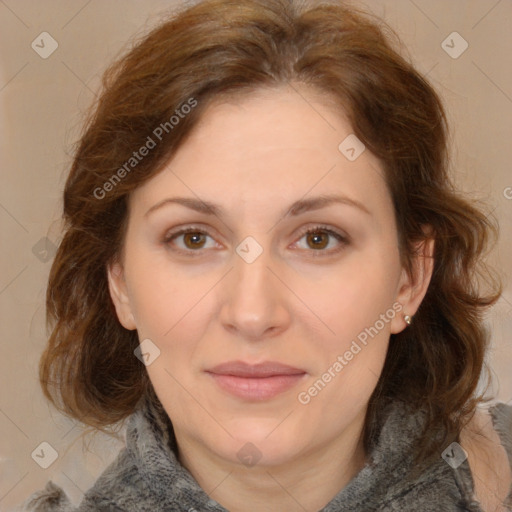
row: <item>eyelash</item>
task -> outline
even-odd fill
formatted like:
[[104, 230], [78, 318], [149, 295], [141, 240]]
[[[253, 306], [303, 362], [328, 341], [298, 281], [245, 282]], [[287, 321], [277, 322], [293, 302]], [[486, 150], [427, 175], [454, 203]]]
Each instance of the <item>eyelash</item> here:
[[[321, 233], [334, 238], [340, 243], [342, 247], [335, 249], [310, 249], [307, 251], [312, 253], [312, 257], [324, 257], [339, 252], [347, 245], [349, 245], [350, 241], [349, 237], [345, 236], [338, 232], [324, 225], [316, 225], [300, 231], [299, 237], [297, 241], [301, 240], [305, 236], [309, 234]], [[182, 235], [191, 233], [209, 236], [212, 240], [213, 238], [208, 232], [203, 229], [190, 226], [179, 230], [166, 234], [162, 242], [166, 245], [170, 245], [172, 241]], [[196, 257], [201, 256], [203, 249], [192, 250], [174, 249], [179, 253], [189, 257]]]

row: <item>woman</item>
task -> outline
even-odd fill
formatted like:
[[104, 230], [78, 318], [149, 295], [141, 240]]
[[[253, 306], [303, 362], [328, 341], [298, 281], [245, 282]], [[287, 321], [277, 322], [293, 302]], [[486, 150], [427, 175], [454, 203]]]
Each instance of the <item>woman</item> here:
[[184, 11], [152, 32], [106, 73], [104, 90], [79, 145], [64, 193], [65, 234], [51, 271], [46, 303], [53, 329], [40, 366], [41, 383], [48, 398], [65, 413], [101, 430], [127, 419], [126, 447], [75, 509], [53, 482], [30, 500], [29, 510], [323, 511], [460, 510], [504, 510], [510, 503], [512, 408], [500, 403], [489, 414], [475, 411], [482, 399], [476, 392], [488, 341], [481, 316], [500, 296], [500, 285], [489, 275], [485, 295], [475, 279], [486, 268], [480, 259], [494, 226], [485, 214], [456, 193], [447, 172], [446, 125], [442, 104], [431, 86], [396, 52], [380, 23], [337, 2], [300, 3], [290, 0], [210, 0]]

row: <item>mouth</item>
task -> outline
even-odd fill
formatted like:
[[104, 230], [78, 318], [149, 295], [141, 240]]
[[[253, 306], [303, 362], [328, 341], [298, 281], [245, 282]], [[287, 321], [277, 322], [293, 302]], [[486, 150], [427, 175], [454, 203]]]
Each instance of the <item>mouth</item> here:
[[231, 361], [216, 366], [206, 371], [222, 390], [234, 396], [247, 400], [261, 401], [270, 399], [296, 386], [308, 374], [304, 370], [280, 363], [270, 361], [252, 365], [241, 361]]

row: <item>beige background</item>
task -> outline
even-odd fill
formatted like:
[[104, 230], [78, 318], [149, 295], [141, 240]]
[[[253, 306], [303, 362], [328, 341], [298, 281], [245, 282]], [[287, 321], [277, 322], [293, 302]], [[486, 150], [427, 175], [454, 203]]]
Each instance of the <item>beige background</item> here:
[[[80, 427], [48, 407], [37, 383], [37, 362], [45, 343], [44, 292], [50, 261], [42, 261], [43, 252], [32, 250], [44, 236], [58, 243], [62, 187], [85, 108], [93, 101], [102, 71], [135, 33], [143, 33], [177, 2], [120, 0], [0, 0], [0, 153], [1, 157], [0, 218], [1, 234], [0, 313], [1, 343], [0, 373], [2, 380], [0, 403], [0, 511], [12, 510], [32, 492], [43, 487], [50, 478], [63, 487], [76, 502], [118, 451], [121, 443], [100, 435], [83, 453]], [[512, 291], [511, 287], [512, 251], [512, 70], [509, 59], [512, 48], [512, 0], [367, 0], [366, 5], [396, 28], [417, 67], [429, 77], [446, 101], [453, 130], [453, 166], [458, 184], [474, 196], [487, 200], [500, 220], [502, 235], [491, 257], [502, 274], [506, 291], [489, 318], [493, 343], [489, 361], [495, 374], [494, 390], [499, 400], [509, 402], [512, 398]], [[50, 443], [60, 455], [48, 469], [39, 468], [30, 455], [44, 441]], [[467, 50], [455, 60], [446, 53], [440, 44], [455, 30], [470, 44]], [[58, 42], [58, 49], [46, 59], [41, 58], [30, 45], [45, 30]]]

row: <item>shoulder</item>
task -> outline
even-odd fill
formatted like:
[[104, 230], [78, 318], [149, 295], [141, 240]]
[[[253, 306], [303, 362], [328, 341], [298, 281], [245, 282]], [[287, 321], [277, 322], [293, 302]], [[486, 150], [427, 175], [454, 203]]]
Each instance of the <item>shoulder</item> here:
[[505, 512], [504, 504], [512, 489], [512, 407], [504, 404], [499, 404], [489, 410], [478, 408], [471, 420], [464, 428], [461, 433], [460, 440], [461, 445], [466, 451], [473, 479], [475, 496], [481, 504], [482, 509], [486, 512]]
[[62, 489], [50, 480], [47, 483], [44, 489], [36, 492], [29, 497], [23, 505], [23, 511], [30, 512], [73, 512], [76, 510], [72, 505], [69, 499]]
[[73, 505], [65, 491], [51, 480], [47, 482], [45, 488], [32, 494], [22, 506], [22, 512], [96, 512], [105, 511], [114, 512], [124, 510], [118, 505], [118, 501], [131, 500], [135, 503], [140, 499], [141, 491], [138, 472], [126, 449], [123, 449], [112, 463], [102, 472], [93, 485], [84, 495], [81, 501], [77, 506]]

